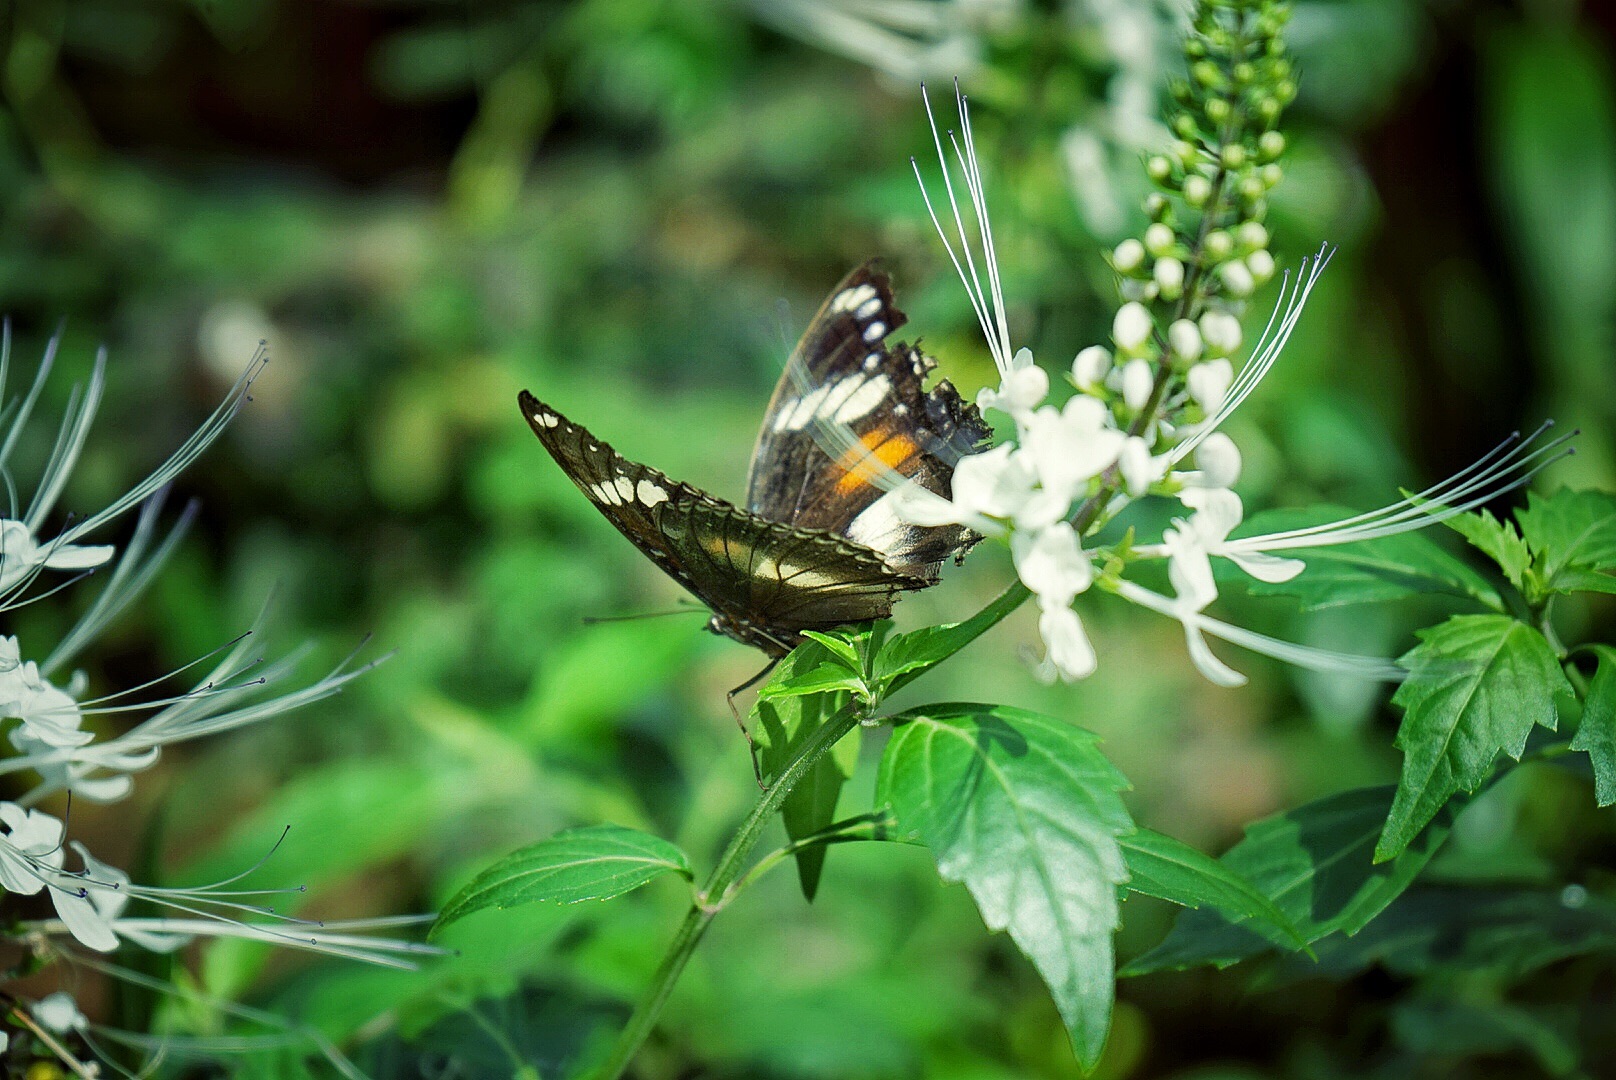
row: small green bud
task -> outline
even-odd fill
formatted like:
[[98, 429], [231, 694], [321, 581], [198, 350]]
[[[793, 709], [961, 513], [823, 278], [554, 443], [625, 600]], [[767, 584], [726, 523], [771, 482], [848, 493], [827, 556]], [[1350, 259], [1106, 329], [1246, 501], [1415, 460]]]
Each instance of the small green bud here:
[[1245, 263], [1238, 261], [1229, 261], [1219, 267], [1219, 275], [1225, 288], [1230, 295], [1239, 298], [1249, 297], [1255, 286], [1253, 275]]
[[1183, 168], [1187, 170], [1193, 168], [1201, 159], [1201, 151], [1195, 143], [1184, 140], [1174, 142], [1174, 153]]
[[1193, 64], [1190, 70], [1192, 78], [1203, 87], [1212, 90], [1218, 90], [1223, 88], [1225, 84], [1225, 79], [1223, 74], [1216, 64], [1208, 60], [1200, 60]]
[[1175, 301], [1181, 294], [1185, 275], [1184, 265], [1179, 259], [1172, 257], [1165, 257], [1157, 260], [1154, 267], [1153, 276], [1162, 298]]
[[1168, 88], [1172, 99], [1182, 107], [1188, 107], [1193, 101], [1191, 85], [1187, 81], [1181, 78], [1175, 78], [1169, 81]]
[[1194, 117], [1186, 113], [1181, 113], [1174, 120], [1172, 125], [1175, 132], [1180, 138], [1187, 140], [1193, 140], [1197, 133], [1197, 125]]
[[1164, 219], [1171, 209], [1171, 204], [1165, 196], [1158, 192], [1153, 192], [1144, 199], [1144, 208], [1148, 216], [1155, 221], [1160, 221]]
[[1198, 208], [1203, 206], [1210, 199], [1212, 187], [1210, 180], [1199, 174], [1191, 174], [1185, 178], [1183, 186], [1183, 194], [1186, 201], [1190, 206]]
[[1287, 79], [1280, 82], [1275, 88], [1275, 96], [1282, 104], [1287, 104], [1294, 100], [1297, 92], [1297, 85], [1293, 80]]
[[1159, 258], [1171, 254], [1176, 244], [1176, 236], [1172, 228], [1161, 222], [1156, 222], [1147, 227], [1144, 236], [1144, 247], [1150, 254]]
[[1255, 78], [1256, 72], [1255, 67], [1249, 61], [1242, 61], [1234, 65], [1232, 72], [1233, 78], [1238, 85], [1247, 85]]
[[1227, 100], [1220, 98], [1211, 98], [1205, 103], [1204, 110], [1209, 120], [1216, 124], [1221, 125], [1227, 122], [1231, 114], [1231, 106]]
[[1260, 176], [1254, 173], [1243, 178], [1238, 185], [1238, 189], [1242, 198], [1248, 202], [1261, 198], [1265, 193], [1267, 189]]
[[1112, 265], [1118, 272], [1126, 275], [1134, 273], [1143, 263], [1145, 256], [1144, 246], [1137, 239], [1129, 238], [1118, 244], [1112, 255]]
[[1149, 158], [1146, 164], [1147, 175], [1154, 181], [1158, 183], [1166, 182], [1172, 176], [1172, 164], [1166, 156], [1156, 155]]
[[1280, 156], [1284, 151], [1286, 144], [1285, 138], [1279, 131], [1270, 130], [1263, 133], [1259, 139], [1258, 146], [1261, 157], [1266, 161], [1272, 161]]
[[1265, 96], [1256, 103], [1255, 110], [1259, 118], [1266, 124], [1272, 124], [1277, 121], [1284, 107], [1276, 98]]
[[1260, 220], [1266, 216], [1266, 200], [1262, 198], [1249, 200], [1245, 208], [1245, 215], [1250, 220]]
[[1192, 59], [1198, 59], [1204, 57], [1207, 51], [1205, 43], [1197, 37], [1192, 36], [1186, 39], [1184, 46], [1185, 55]]
[[1237, 240], [1240, 247], [1248, 251], [1267, 248], [1270, 239], [1267, 229], [1261, 224], [1254, 221], [1248, 221], [1239, 226], [1237, 233]]
[[1241, 168], [1247, 160], [1247, 154], [1244, 147], [1237, 143], [1225, 145], [1222, 149], [1220, 159], [1224, 168], [1234, 170]]
[[1270, 189], [1278, 185], [1283, 177], [1283, 168], [1277, 163], [1271, 163], [1262, 167], [1260, 174], [1265, 187]]
[[1245, 263], [1256, 283], [1260, 285], [1271, 279], [1275, 271], [1275, 261], [1272, 255], [1265, 249], [1259, 248], [1246, 257]]
[[1229, 257], [1233, 249], [1233, 243], [1230, 235], [1227, 231], [1219, 229], [1208, 233], [1205, 238], [1204, 245], [1206, 253], [1214, 261], [1221, 261]]

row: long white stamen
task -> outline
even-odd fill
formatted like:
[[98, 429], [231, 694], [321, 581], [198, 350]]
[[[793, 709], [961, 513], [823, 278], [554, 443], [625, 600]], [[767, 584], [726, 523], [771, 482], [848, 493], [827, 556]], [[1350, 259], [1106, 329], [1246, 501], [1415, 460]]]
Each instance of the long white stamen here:
[[1392, 660], [1338, 652], [1287, 642], [1238, 627], [1198, 612], [1186, 610], [1181, 603], [1125, 580], [1099, 583], [1125, 599], [1148, 609], [1181, 621], [1187, 626], [1252, 651], [1307, 669], [1353, 676], [1376, 681], [1402, 681], [1407, 671]]

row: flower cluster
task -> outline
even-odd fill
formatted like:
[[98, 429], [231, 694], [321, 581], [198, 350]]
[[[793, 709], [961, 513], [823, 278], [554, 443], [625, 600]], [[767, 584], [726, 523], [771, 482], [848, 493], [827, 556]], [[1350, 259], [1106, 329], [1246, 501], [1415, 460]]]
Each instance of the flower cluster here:
[[[917, 164], [916, 170], [931, 218], [966, 289], [1000, 376], [1000, 386], [983, 390], [977, 403], [1010, 419], [998, 446], [957, 463], [950, 500], [911, 486], [901, 488], [900, 513], [917, 524], [959, 523], [1009, 542], [1019, 579], [1037, 600], [1046, 655], [1038, 670], [1044, 678], [1082, 679], [1094, 671], [1097, 659], [1072, 602], [1090, 587], [1100, 587], [1182, 622], [1192, 660], [1208, 680], [1238, 686], [1245, 678], [1218, 658], [1205, 641], [1208, 634], [1305, 666], [1391, 679], [1402, 673], [1390, 662], [1296, 646], [1231, 626], [1205, 614], [1219, 594], [1212, 561], [1222, 559], [1264, 583], [1286, 582], [1305, 570], [1305, 560], [1289, 553], [1421, 528], [1518, 486], [1559, 453], [1561, 443], [1516, 438], [1461, 475], [1382, 510], [1310, 529], [1236, 538], [1244, 507], [1233, 489], [1241, 476], [1241, 451], [1220, 428], [1275, 364], [1331, 254], [1325, 248], [1281, 279], [1279, 303], [1237, 370], [1247, 298], [1277, 273], [1263, 223], [1267, 193], [1279, 179], [1284, 140], [1272, 127], [1295, 90], [1279, 33], [1288, 8], [1276, 0], [1241, 0], [1203, 9], [1186, 47], [1190, 78], [1174, 87], [1179, 108], [1170, 125], [1179, 138], [1171, 154], [1148, 158], [1146, 170], [1160, 189], [1147, 199], [1148, 228], [1110, 253], [1123, 302], [1114, 315], [1110, 342], [1078, 351], [1068, 374], [1075, 393], [1058, 406], [1050, 400], [1051, 380], [1027, 349], [1012, 346], [968, 102], [955, 88], [961, 129], [947, 133], [954, 165], [932, 120], [950, 222], [940, 216]], [[1093, 535], [1134, 500], [1149, 496], [1174, 499], [1184, 510], [1155, 542], [1089, 547]], [[1149, 558], [1166, 560], [1173, 596], [1161, 595], [1127, 578], [1128, 567]]]
[[[49, 534], [45, 526], [84, 447], [104, 390], [105, 354], [99, 356], [87, 383], [73, 390], [51, 452], [25, 510], [15, 509], [17, 486], [7, 458], [25, 437], [56, 358], [58, 339], [51, 341], [31, 387], [21, 397], [0, 401], [0, 414], [10, 418], [0, 443], [0, 471], [13, 495], [12, 516], [0, 521], [0, 614], [42, 599], [96, 571], [104, 583], [77, 623], [38, 660], [29, 658], [19, 637], [0, 633], [0, 725], [13, 751], [0, 759], [0, 773], [32, 778], [15, 801], [0, 802], [0, 897], [49, 894], [56, 919], [11, 921], [8, 932], [38, 952], [58, 939], [106, 954], [125, 942], [151, 951], [170, 951], [200, 935], [246, 937], [396, 965], [395, 954], [428, 951], [411, 943], [353, 936], [354, 925], [312, 927], [249, 902], [267, 894], [232, 890], [233, 880], [193, 889], [144, 888], [67, 836], [65, 821], [39, 807], [54, 795], [107, 804], [129, 795], [134, 775], [154, 765], [166, 746], [267, 720], [335, 693], [372, 665], [343, 664], [314, 682], [283, 689], [303, 657], [300, 652], [266, 661], [259, 626], [189, 666], [209, 665], [182, 693], [148, 694], [161, 681], [92, 698], [83, 672], [70, 673], [73, 661], [149, 584], [182, 537], [195, 509], [188, 507], [165, 533], [160, 528], [167, 485], [223, 432], [267, 360], [261, 348], [223, 402], [170, 458], [107, 507]], [[35, 1017], [50, 1030], [88, 1030], [68, 997], [58, 994], [36, 1004]], [[122, 515], [137, 510], [137, 524], [120, 554], [114, 546], [81, 542]], [[0, 381], [9, 367], [11, 344], [9, 325], [0, 344]], [[135, 899], [162, 914], [133, 917], [126, 910]], [[112, 731], [96, 719], [114, 714], [124, 721]], [[76, 1023], [54, 1022], [71, 1013]]]

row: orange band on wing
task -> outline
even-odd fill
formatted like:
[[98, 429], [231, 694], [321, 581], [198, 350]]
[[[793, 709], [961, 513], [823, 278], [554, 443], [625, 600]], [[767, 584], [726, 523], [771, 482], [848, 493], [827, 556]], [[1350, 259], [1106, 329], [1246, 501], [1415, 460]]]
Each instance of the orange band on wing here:
[[864, 433], [860, 440], [861, 447], [850, 447], [836, 463], [846, 473], [837, 481], [836, 492], [844, 496], [871, 483], [881, 466], [899, 470], [919, 449], [916, 443], [903, 435], [891, 434], [883, 427]]

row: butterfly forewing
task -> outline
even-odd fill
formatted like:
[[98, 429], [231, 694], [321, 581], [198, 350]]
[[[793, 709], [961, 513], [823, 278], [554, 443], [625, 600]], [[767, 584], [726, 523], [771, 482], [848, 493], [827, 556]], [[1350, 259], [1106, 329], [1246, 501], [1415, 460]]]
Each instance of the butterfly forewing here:
[[927, 392], [923, 384], [936, 363], [913, 345], [887, 343], [888, 336], [907, 319], [895, 306], [888, 277], [868, 262], [851, 273], [821, 306], [795, 351], [767, 409], [752, 462], [748, 488], [748, 509], [765, 518], [836, 533], [881, 554], [890, 567], [933, 582], [944, 559], [962, 554], [977, 537], [958, 526], [924, 528], [908, 524], [895, 512], [891, 481], [901, 478], [948, 497], [954, 462], [977, 449], [990, 433], [974, 406], [963, 401], [946, 379]]
[[878, 554], [831, 533], [806, 529], [761, 517], [627, 459], [552, 408], [523, 391], [518, 401], [532, 429], [560, 466], [609, 521], [653, 561], [716, 613], [714, 628], [778, 656], [800, 641], [800, 632], [888, 616], [897, 592], [923, 587], [927, 582], [895, 571]]

